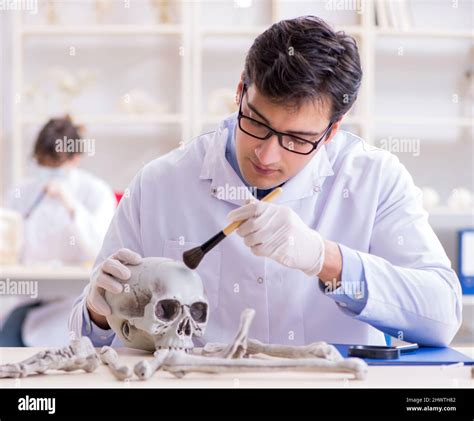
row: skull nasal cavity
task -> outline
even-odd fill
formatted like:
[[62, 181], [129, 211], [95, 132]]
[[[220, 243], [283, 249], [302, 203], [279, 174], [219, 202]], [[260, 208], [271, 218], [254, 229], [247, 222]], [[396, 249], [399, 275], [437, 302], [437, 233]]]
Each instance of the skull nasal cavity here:
[[191, 327], [189, 318], [186, 318], [180, 322], [178, 326], [177, 332], [180, 336], [184, 334], [186, 336], [190, 336], [191, 334]]

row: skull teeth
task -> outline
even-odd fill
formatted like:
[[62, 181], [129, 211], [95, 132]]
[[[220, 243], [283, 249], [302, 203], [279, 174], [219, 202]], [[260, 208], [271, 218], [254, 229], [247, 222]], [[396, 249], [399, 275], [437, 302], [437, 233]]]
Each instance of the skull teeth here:
[[185, 351], [186, 353], [191, 351], [192, 349], [193, 348], [178, 347], [160, 346], [158, 346], [157, 349], [160, 350], [172, 350], [181, 351]]

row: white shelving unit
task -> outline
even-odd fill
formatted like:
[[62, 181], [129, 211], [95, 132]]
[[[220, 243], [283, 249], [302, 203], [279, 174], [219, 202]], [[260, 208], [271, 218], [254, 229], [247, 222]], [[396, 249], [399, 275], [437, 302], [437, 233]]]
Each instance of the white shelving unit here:
[[473, 120], [467, 117], [463, 118], [423, 118], [405, 116], [401, 118], [399, 117], [376, 117], [375, 120], [376, 123], [386, 124], [390, 124], [417, 125], [425, 125], [448, 126], [453, 126], [469, 128], [469, 127], [473, 127]]
[[19, 28], [20, 34], [24, 36], [47, 35], [57, 36], [58, 35], [89, 35], [93, 36], [116, 35], [122, 36], [127, 35], [181, 35], [184, 31], [183, 25], [173, 24], [149, 25], [114, 25], [108, 24], [100, 25], [97, 24], [93, 25], [69, 26], [63, 25], [62, 27], [58, 26], [36, 25], [23, 25]]
[[430, 216], [435, 216], [456, 215], [474, 218], [474, 212], [454, 210], [446, 206], [438, 206], [430, 212]]
[[[201, 133], [204, 128], [216, 125], [225, 115], [210, 115], [202, 105], [202, 98], [206, 96], [203, 86], [203, 78], [211, 77], [203, 72], [203, 48], [206, 40], [245, 38], [251, 40], [266, 29], [270, 23], [289, 17], [284, 6], [302, 3], [309, 4], [313, 10], [311, 2], [280, 0], [260, 0], [259, 6], [264, 4], [266, 8], [265, 24], [240, 24], [228, 25], [220, 23], [213, 25], [203, 21], [202, 13], [206, 3], [196, 1], [180, 0], [180, 21], [176, 24], [151, 25], [127, 24], [92, 24], [68, 26], [64, 25], [24, 24], [20, 19], [21, 14], [14, 14], [12, 60], [13, 90], [13, 130], [11, 154], [12, 172], [11, 182], [17, 183], [24, 173], [26, 151], [23, 146], [24, 129], [25, 125], [37, 125], [44, 122], [44, 116], [24, 116], [21, 111], [21, 102], [17, 96], [19, 92], [24, 92], [24, 66], [23, 57], [26, 41], [37, 38], [64, 39], [75, 37], [94, 39], [113, 36], [118, 37], [179, 37], [184, 52], [181, 63], [180, 78], [181, 95], [179, 112], [159, 115], [127, 115], [115, 113], [103, 114], [84, 113], [73, 116], [79, 122], [113, 126], [167, 125], [179, 125], [181, 140], [186, 140]], [[376, 26], [373, 0], [365, 0], [363, 9], [357, 15], [356, 23], [345, 25], [334, 24], [336, 30], [342, 30], [355, 37], [358, 43], [364, 72], [363, 82], [356, 105], [343, 122], [354, 129], [364, 139], [370, 143], [374, 142], [375, 128], [387, 125], [404, 126], [449, 126], [454, 128], [473, 129], [473, 119], [468, 117], [452, 117], [442, 118], [407, 115], [386, 116], [377, 114], [374, 106], [376, 93], [375, 82], [376, 58], [378, 53], [377, 40], [389, 38], [399, 39], [405, 42], [415, 42], [419, 39], [451, 39], [472, 44], [474, 40], [473, 30], [421, 29], [398, 30]], [[314, 15], [318, 13], [325, 1], [314, 1]], [[216, 15], [215, 22], [221, 22]]]
[[[268, 28], [268, 26], [248, 26], [202, 25], [201, 20], [202, 8], [198, 1], [194, 3], [194, 32], [193, 61], [194, 65], [193, 80], [194, 91], [193, 112], [194, 119], [193, 132], [194, 137], [203, 131], [204, 126], [216, 124], [226, 115], [215, 115], [203, 114], [201, 99], [204, 93], [202, 89], [202, 80], [203, 74], [202, 70], [203, 42], [206, 38], [233, 37], [256, 37]], [[343, 30], [348, 34], [363, 41], [359, 43], [362, 63], [366, 75], [357, 101], [359, 110], [357, 115], [348, 115], [345, 120], [345, 124], [359, 127], [362, 138], [370, 139], [371, 135], [371, 99], [373, 92], [373, 76], [366, 77], [370, 72], [373, 48], [370, 43], [373, 32], [372, 26], [374, 25], [373, 11], [366, 7], [360, 25], [346, 25], [336, 26], [336, 30]], [[282, 16], [281, 0], [270, 0], [270, 6], [271, 24], [289, 16]]]
[[[212, 77], [205, 73], [203, 67], [204, 43], [208, 40], [245, 38], [251, 40], [268, 28], [269, 24], [290, 17], [285, 13], [283, 5], [290, 3], [296, 5], [303, 2], [296, 0], [258, 0], [268, 5], [266, 24], [212, 25], [203, 22], [203, 5], [197, 0], [177, 0], [180, 5], [180, 20], [178, 24], [106, 24], [66, 25], [23, 24], [20, 13], [12, 13], [13, 24], [12, 43], [12, 121], [11, 156], [3, 158], [10, 161], [12, 170], [10, 181], [14, 185], [24, 176], [25, 158], [29, 152], [24, 149], [25, 126], [44, 124], [45, 115], [23, 115], [21, 108], [21, 98], [17, 94], [24, 92], [24, 76], [26, 72], [24, 61], [25, 46], [31, 39], [66, 40], [73, 37], [90, 40], [108, 37], [137, 37], [137, 49], [141, 40], [152, 37], [174, 37], [179, 39], [184, 52], [179, 73], [181, 91], [179, 112], [147, 115], [131, 115], [115, 113], [95, 114], [85, 112], [72, 115], [77, 123], [107, 125], [112, 131], [116, 125], [119, 131], [124, 124], [131, 128], [147, 125], [170, 125], [179, 127], [181, 139], [186, 140], [201, 133], [205, 127], [215, 126], [226, 114], [210, 114], [202, 105], [202, 98], [207, 94], [203, 88], [203, 79]], [[359, 47], [364, 75], [362, 87], [354, 110], [345, 118], [345, 124], [355, 128], [359, 135], [370, 143], [374, 143], [375, 129], [389, 125], [400, 126], [445, 126], [470, 130], [474, 127], [472, 117], [419, 117], [412, 115], [380, 115], [375, 109], [376, 88], [375, 83], [376, 59], [380, 53], [377, 41], [391, 39], [406, 43], [416, 43], [421, 40], [451, 40], [473, 46], [474, 40], [473, 30], [455, 30], [440, 28], [430, 28], [401, 30], [376, 27], [373, 0], [364, 0], [364, 8], [357, 16], [357, 24], [340, 25], [335, 21], [335, 29], [342, 30], [356, 38]], [[38, 279], [59, 279], [88, 280], [88, 269], [82, 268], [38, 271], [38, 267], [31, 270], [13, 267], [4, 269], [0, 275], [14, 279], [31, 278], [32, 274]], [[468, 212], [455, 212], [447, 208], [440, 208], [430, 214], [430, 219], [442, 225], [453, 219], [459, 224], [472, 223], [472, 214]], [[474, 305], [474, 296], [463, 296], [464, 305]], [[318, 15], [318, 11], [327, 0], [315, 1], [314, 14]], [[216, 14], [216, 22], [221, 22]], [[219, 51], [214, 58], [219, 59]]]
[[[129, 124], [127, 125], [140, 124], [183, 124], [185, 119], [182, 114], [159, 114], [141, 115], [107, 114], [74, 114], [74, 120], [78, 123], [86, 123], [115, 125]], [[44, 123], [44, 118], [31, 116], [33, 117], [27, 117], [22, 119], [22, 124], [40, 124]]]
[[[25, 165], [25, 156], [30, 152], [23, 149], [23, 140], [24, 126], [44, 124], [45, 115], [25, 116], [21, 111], [21, 101], [18, 97], [19, 92], [24, 93], [23, 77], [25, 72], [24, 68], [23, 57], [26, 42], [37, 37], [45, 37], [67, 39], [67, 37], [127, 37], [133, 36], [140, 37], [176, 36], [180, 38], [182, 50], [188, 53], [191, 49], [190, 6], [184, 1], [180, 1], [182, 23], [176, 24], [141, 25], [133, 24], [103, 24], [81, 25], [26, 25], [22, 23], [21, 14], [14, 14], [13, 19], [12, 49], [13, 107], [12, 117], [13, 121], [12, 144], [11, 150], [12, 172], [11, 180], [13, 184], [17, 184], [24, 175]], [[118, 125], [179, 125], [181, 129], [181, 138], [186, 139], [190, 137], [190, 130], [191, 126], [189, 100], [187, 96], [191, 89], [190, 85], [192, 72], [190, 54], [183, 54], [180, 73], [181, 97], [181, 113], [129, 115], [124, 113], [94, 114], [73, 114], [75, 122], [85, 124]]]
[[473, 31], [464, 31], [440, 30], [436, 29], [430, 30], [424, 29], [420, 29], [400, 30], [384, 28], [385, 29], [376, 29], [375, 32], [377, 36], [396, 37], [409, 37], [432, 38], [442, 38], [465, 39], [472, 39], [473, 35]]
[[[419, 126], [428, 125], [473, 128], [473, 119], [468, 117], [450, 118], [432, 118], [428, 117], [416, 118], [412, 116], [376, 116], [374, 109], [375, 87], [375, 58], [377, 53], [376, 40], [390, 37], [402, 39], [435, 39], [442, 38], [474, 42], [474, 32], [463, 30], [459, 31], [438, 29], [416, 29], [402, 30], [379, 28], [375, 25], [375, 15], [372, 1], [367, 1], [360, 16], [359, 25], [335, 25], [335, 29], [344, 31], [348, 34], [355, 37], [359, 47], [364, 75], [363, 82], [356, 105], [356, 111], [349, 114], [344, 121], [346, 125], [358, 127], [360, 136], [372, 144], [374, 140], [374, 125], [398, 125]], [[266, 29], [266, 26], [235, 26], [231, 27], [219, 25], [213, 26], [200, 24], [200, 7], [197, 3], [194, 11], [195, 19], [195, 27], [194, 56], [195, 70], [193, 74], [194, 98], [194, 123], [193, 134], [197, 135], [201, 132], [204, 126], [218, 123], [226, 115], [202, 115], [202, 107], [199, 99], [203, 96], [202, 88], [202, 43], [205, 38], [216, 37], [227, 37], [256, 36]], [[287, 17], [281, 14], [281, 3], [284, 1], [272, 0], [271, 5], [272, 23]]]
[[463, 295], [462, 300], [464, 305], [474, 305], [474, 295], [469, 295], [465, 294], [467, 295]]

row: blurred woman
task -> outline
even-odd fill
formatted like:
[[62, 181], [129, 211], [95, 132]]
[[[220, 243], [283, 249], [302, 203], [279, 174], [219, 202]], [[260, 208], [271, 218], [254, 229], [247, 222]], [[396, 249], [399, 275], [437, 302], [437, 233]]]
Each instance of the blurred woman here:
[[[5, 201], [7, 207], [20, 213], [23, 218], [23, 242], [20, 265], [45, 264], [81, 265], [92, 263], [99, 250], [116, 206], [116, 201], [113, 191], [104, 181], [85, 171], [78, 168], [86, 145], [77, 128], [67, 115], [63, 118], [51, 119], [41, 130], [34, 145], [33, 156], [36, 164], [33, 176], [9, 192]], [[67, 318], [71, 303], [66, 299], [47, 304], [35, 302], [25, 304], [15, 309], [5, 322], [0, 337], [0, 346], [40, 346], [61, 345], [68, 341], [67, 328]]]

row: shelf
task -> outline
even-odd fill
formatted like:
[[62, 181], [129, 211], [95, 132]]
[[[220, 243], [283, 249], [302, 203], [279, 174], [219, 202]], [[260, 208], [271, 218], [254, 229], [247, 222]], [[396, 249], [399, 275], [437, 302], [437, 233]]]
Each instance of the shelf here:
[[474, 209], [470, 211], [467, 210], [463, 211], [456, 211], [449, 208], [445, 206], [441, 207], [441, 206], [429, 212], [428, 212], [430, 217], [469, 217], [474, 218]]
[[73, 280], [82, 281], [89, 280], [91, 268], [83, 266], [58, 266], [36, 265], [29, 266], [15, 265], [8, 266], [3, 264], [0, 270], [0, 279], [4, 280], [8, 279], [13, 280], [26, 280], [30, 281], [47, 280]]
[[447, 125], [465, 127], [474, 127], [474, 118], [437, 118], [429, 117], [425, 118], [409, 117], [399, 116], [401, 117], [376, 117], [374, 122], [384, 124], [405, 125]]
[[[474, 39], [474, 32], [470, 31], [460, 31], [419, 29], [399, 30], [390, 28], [384, 29], [376, 29], [372, 32], [377, 36], [384, 37], [405, 37], [428, 38], [445, 38], [468, 39]], [[265, 26], [215, 26], [207, 25], [200, 28], [201, 35], [259, 35], [269, 27]], [[333, 29], [337, 31], [343, 31], [350, 35], [362, 35], [367, 34], [372, 30], [368, 30], [362, 26], [353, 25], [351, 26], [337, 26]]]
[[430, 38], [445, 38], [468, 39], [474, 39], [474, 32], [466, 30], [464, 31], [460, 31], [429, 29], [416, 29], [400, 30], [392, 28], [385, 28], [381, 29], [375, 29], [375, 36], [398, 37], [407, 37]]
[[[201, 27], [199, 31], [202, 36], [214, 36], [218, 35], [229, 36], [240, 36], [249, 35], [258, 36], [263, 32], [268, 29], [268, 26], [227, 26], [207, 25]], [[336, 31], [344, 31], [350, 35], [359, 35], [363, 33], [363, 28], [360, 26], [342, 26], [340, 27], [335, 27]]]
[[24, 26], [20, 29], [20, 33], [25, 36], [46, 35], [101, 35], [105, 36], [110, 35], [179, 35], [183, 33], [183, 26], [174, 24], [164, 24], [162, 25], [97, 25], [75, 26], [56, 26], [34, 25]]
[[464, 294], [462, 297], [462, 301], [464, 305], [474, 305], [474, 294]]
[[[137, 41], [141, 35], [150, 41], [160, 40], [149, 37], [162, 35], [164, 39], [179, 39], [188, 54], [184, 55], [181, 78], [181, 105], [176, 109], [183, 113], [152, 115], [121, 114], [118, 109], [100, 114], [84, 108], [84, 113], [72, 114], [79, 123], [125, 126], [134, 129], [142, 125], [180, 125], [183, 139], [191, 138], [202, 132], [202, 125], [214, 126], [231, 113], [223, 115], [214, 115], [203, 112], [201, 105], [204, 89], [201, 85], [204, 72], [203, 61], [206, 42], [221, 38], [224, 44], [211, 52], [211, 57], [219, 57], [219, 53], [226, 48], [226, 43], [240, 36], [246, 40], [251, 40], [269, 28], [269, 24], [283, 17], [282, 1], [270, 0], [271, 9], [264, 20], [243, 20], [232, 25], [223, 24], [219, 17], [220, 12], [211, 6], [206, 12], [219, 13], [211, 20], [202, 20], [202, 11], [199, 2], [181, 2], [181, 18], [177, 23], [161, 24], [148, 20], [149, 24], [130, 23], [116, 24], [100, 24], [93, 21], [76, 21], [73, 27], [64, 23], [49, 25], [38, 20], [23, 22], [19, 15], [13, 28], [14, 47], [23, 53], [12, 56], [12, 91], [23, 92], [23, 73], [32, 73], [33, 69], [25, 69], [23, 52], [26, 44], [39, 39], [43, 42], [56, 39], [66, 41], [76, 36], [85, 41], [117, 36], [120, 41], [126, 36]], [[416, 118], [414, 113], [404, 117], [390, 116], [374, 117], [375, 81], [375, 55], [380, 53], [377, 41], [394, 41], [415, 38], [419, 41], [434, 40], [434, 44], [443, 39], [461, 42], [462, 46], [474, 39], [474, 31], [454, 26], [443, 29], [435, 27], [401, 29], [375, 26], [374, 8], [366, 7], [361, 9], [357, 20], [343, 21], [333, 16], [335, 21], [330, 24], [336, 31], [343, 31], [357, 38], [364, 75], [357, 105], [357, 116], [347, 116], [343, 122], [344, 128], [354, 132], [370, 144], [375, 143], [375, 129], [381, 130], [392, 123], [396, 128], [405, 125], [410, 129], [419, 126], [420, 130], [425, 126], [463, 128], [470, 130], [474, 127], [472, 118], [440, 118]], [[12, 177], [15, 181], [20, 178], [23, 159], [27, 154], [23, 151], [22, 132], [26, 125], [41, 125], [48, 116], [40, 108], [39, 113], [32, 111], [27, 115], [21, 115], [21, 109], [17, 107], [13, 114], [13, 148]], [[465, 214], [442, 211], [433, 214], [439, 224], [453, 217], [457, 224]], [[218, 69], [224, 74], [229, 65], [218, 60]], [[285, 8], [289, 15], [297, 13], [296, 7]], [[247, 17], [247, 10], [240, 17]], [[107, 48], [100, 44], [99, 49]]]
[[[136, 114], [125, 115], [117, 114], [106, 114], [102, 115], [88, 114], [76, 114], [72, 113], [77, 121], [89, 123], [116, 124], [137, 124], [148, 123], [153, 124], [157, 123], [172, 124], [180, 124], [183, 120], [183, 116], [179, 114], [144, 115]], [[381, 124], [406, 125], [444, 125], [449, 126], [474, 127], [474, 120], [467, 118], [437, 118], [383, 117], [379, 118], [375, 118], [375, 122]], [[208, 115], [200, 118], [201, 124], [215, 124], [226, 118], [229, 114], [221, 115]], [[21, 120], [25, 124], [36, 124], [43, 123], [48, 116], [36, 116], [34, 117], [26, 117]], [[341, 124], [352, 125], [362, 125], [364, 121], [359, 117], [346, 117]]]
[[[200, 121], [199, 119], [200, 124], [217, 124], [225, 118], [229, 116], [230, 114], [231, 113], [224, 115], [211, 115], [201, 116]], [[342, 121], [342, 125], [362, 125], [362, 120], [360, 117], [354, 116], [355, 117], [350, 116], [348, 117], [347, 117]]]
[[[79, 123], [100, 124], [118, 124], [116, 125], [125, 124], [129, 125], [136, 124], [181, 124], [183, 121], [183, 116], [179, 114], [143, 115], [109, 114], [77, 114], [71, 113], [71, 114], [75, 121]], [[36, 116], [34, 117], [26, 117], [22, 119], [22, 124], [43, 124], [48, 117], [46, 116]]]
[[269, 28], [266, 26], [237, 26], [233, 27], [227, 26], [201, 26], [199, 31], [202, 36], [209, 36], [218, 35], [231, 36], [238, 35], [236, 36], [245, 35], [258, 35], [264, 31]]

